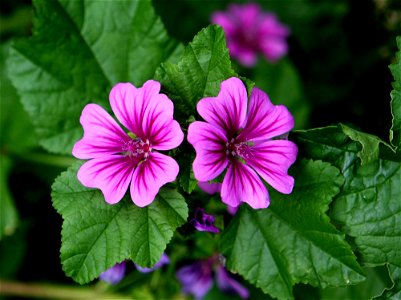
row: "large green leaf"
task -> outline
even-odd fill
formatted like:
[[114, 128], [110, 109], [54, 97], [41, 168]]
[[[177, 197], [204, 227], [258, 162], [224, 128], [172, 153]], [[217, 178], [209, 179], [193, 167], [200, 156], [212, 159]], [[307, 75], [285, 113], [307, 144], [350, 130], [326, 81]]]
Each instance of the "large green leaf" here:
[[138, 85], [151, 78], [159, 64], [172, 56], [176, 56], [177, 43], [169, 39], [160, 20], [156, 15], [149, 0], [137, 1], [122, 0], [118, 1], [64, 0], [47, 1], [43, 0], [34, 0], [35, 21], [33, 38], [14, 42], [8, 63], [10, 77], [19, 93], [24, 106], [35, 126], [41, 145], [48, 151], [66, 154], [71, 153], [72, 145], [82, 134], [79, 118], [83, 107], [89, 102], [95, 102], [107, 106], [108, 93], [112, 85], [118, 82], [131, 82]]
[[[363, 137], [364, 133], [358, 133], [361, 138], [357, 141], [353, 141], [346, 133], [343, 126], [332, 126], [324, 128], [298, 132], [297, 136], [298, 144], [305, 156], [330, 162], [340, 169], [345, 178], [345, 182], [340, 193], [336, 197], [331, 210], [331, 216], [339, 226], [343, 232], [352, 237], [362, 262], [367, 266], [374, 266], [388, 263], [401, 267], [401, 252], [397, 251], [401, 244], [401, 158], [392, 151], [388, 146], [377, 143], [367, 150], [371, 153], [377, 153], [378, 157], [374, 160], [367, 152], [363, 154], [363, 148], [368, 146], [362, 142], [368, 140]], [[370, 158], [367, 164], [361, 164], [360, 156]]]
[[130, 199], [125, 198], [117, 204], [112, 206], [106, 203], [100, 190], [84, 188], [77, 179], [76, 172], [81, 164], [76, 164], [58, 177], [52, 187], [52, 193], [53, 205], [63, 218], [61, 258], [65, 273], [81, 284], [86, 283], [99, 276], [101, 272], [126, 259], [131, 259], [136, 263], [142, 266], [150, 267], [158, 261], [177, 227], [181, 225], [186, 221], [188, 214], [188, 209], [184, 199], [180, 194], [173, 190], [162, 188], [152, 204], [144, 208], [140, 208], [134, 205]]
[[343, 180], [339, 170], [327, 163], [319, 161], [300, 161], [294, 169], [295, 185], [294, 190], [291, 195], [284, 195], [272, 192], [272, 201], [270, 206], [263, 210], [253, 210], [246, 206], [242, 206], [222, 237], [222, 249], [227, 258], [227, 265], [229, 269], [242, 275], [252, 283], [261, 288], [264, 292], [281, 299], [293, 298], [292, 288], [295, 283], [302, 282], [322, 287], [346, 285], [359, 282], [364, 279], [363, 273], [343, 235], [332, 226], [326, 212], [332, 199], [340, 190]]
[[162, 83], [165, 90], [174, 101], [182, 110], [183, 114], [187, 117], [196, 113], [196, 103], [203, 97], [217, 95], [222, 81], [228, 78], [236, 75], [232, 68], [223, 30], [215, 24], [200, 31], [186, 48], [181, 60], [176, 65], [168, 62], [163, 63], [156, 73], [156, 78]]
[[397, 42], [399, 50], [397, 53], [397, 62], [391, 65], [390, 66], [395, 81], [393, 84], [393, 90], [391, 93], [392, 102], [391, 100], [391, 108], [393, 117], [392, 126], [390, 133], [390, 139], [394, 146], [400, 147], [401, 143], [401, 36], [397, 37]]

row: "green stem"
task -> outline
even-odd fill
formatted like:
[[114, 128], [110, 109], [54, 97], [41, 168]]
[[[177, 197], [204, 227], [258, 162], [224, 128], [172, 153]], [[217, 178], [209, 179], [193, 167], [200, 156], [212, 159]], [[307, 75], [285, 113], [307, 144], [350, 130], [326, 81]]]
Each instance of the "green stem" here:
[[7, 153], [12, 157], [15, 157], [19, 159], [39, 164], [42, 164], [57, 167], [63, 168], [67, 168], [73, 164], [76, 160], [76, 159], [70, 156], [55, 155], [46, 153], [34, 152], [16, 153], [18, 152], [12, 152]]
[[73, 287], [69, 286], [35, 283], [25, 283], [3, 280], [0, 279], [0, 295], [7, 296], [15, 296], [31, 298], [50, 299], [129, 299], [131, 298], [121, 295], [101, 292], [92, 288], [84, 287]]

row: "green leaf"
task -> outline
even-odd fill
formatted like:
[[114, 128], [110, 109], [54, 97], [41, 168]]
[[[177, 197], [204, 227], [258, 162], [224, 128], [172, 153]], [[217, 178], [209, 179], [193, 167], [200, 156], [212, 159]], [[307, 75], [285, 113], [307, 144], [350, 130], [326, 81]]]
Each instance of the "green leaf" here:
[[159, 260], [175, 230], [185, 222], [188, 216], [188, 209], [184, 199], [177, 191], [162, 188], [152, 204], [144, 208], [139, 208], [127, 197], [115, 205], [110, 205], [105, 202], [102, 194], [99, 190], [84, 188], [76, 177], [76, 173], [81, 164], [76, 164], [58, 177], [52, 187], [52, 193], [53, 205], [63, 218], [61, 257], [63, 268], [66, 274], [81, 284], [86, 283], [99, 276], [101, 272], [126, 259], [131, 259], [136, 263], [142, 266], [151, 267]]
[[397, 39], [397, 43], [399, 50], [397, 53], [397, 60], [394, 64], [390, 65], [390, 69], [393, 75], [395, 81], [393, 84], [393, 90], [391, 93], [391, 109], [393, 118], [392, 123], [390, 134], [390, 140], [395, 147], [400, 147], [401, 143], [401, 35]]
[[219, 27], [215, 25], [211, 25], [198, 33], [185, 49], [185, 51], [181, 59], [176, 65], [168, 62], [162, 64], [160, 68], [156, 71], [156, 77], [162, 84], [166, 92], [174, 101], [176, 106], [180, 107], [183, 113], [185, 118], [196, 114], [196, 104], [200, 99], [204, 97], [217, 95], [222, 81], [228, 78], [236, 75], [232, 68], [223, 30]]
[[357, 156], [361, 159], [361, 165], [367, 164], [378, 159], [379, 155], [379, 144], [383, 142], [378, 137], [355, 130], [345, 125], [341, 124], [341, 128], [344, 134], [345, 134], [354, 141], [359, 142], [361, 146], [361, 151], [357, 152]]
[[[330, 214], [343, 232], [352, 237], [363, 264], [367, 266], [375, 266], [389, 263], [401, 267], [401, 256], [398, 250], [401, 243], [401, 170], [400, 157], [396, 155], [385, 145], [379, 146], [379, 156], [377, 160], [372, 160], [367, 164], [361, 165], [358, 155], [361, 150], [361, 144], [352, 140], [349, 136], [344, 133], [342, 125], [297, 132], [297, 142], [304, 156], [329, 162], [338, 167], [345, 178], [345, 182], [340, 192], [333, 203]], [[359, 134], [365, 139], [369, 135]]]
[[194, 177], [193, 171], [192, 168], [192, 163], [194, 160], [194, 154], [190, 152], [186, 153], [183, 153], [177, 157], [178, 162], [180, 166], [180, 172], [178, 178], [179, 183], [185, 192], [191, 194], [194, 189], [195, 189], [197, 185], [197, 181]]
[[92, 102], [108, 107], [108, 94], [111, 87], [118, 82], [131, 82], [138, 86], [151, 77], [161, 62], [177, 55], [177, 42], [169, 39], [160, 20], [156, 15], [150, 1], [132, 1], [126, 0], [116, 1], [34, 0], [35, 17], [34, 22], [34, 33], [32, 38], [14, 42], [8, 63], [10, 78], [20, 94], [22, 102], [34, 125], [41, 145], [48, 151], [70, 155], [73, 144], [83, 133], [78, 119], [85, 104]]
[[382, 292], [383, 290], [388, 284], [389, 279], [385, 267], [378, 268], [366, 268], [365, 270], [367, 279], [359, 284], [345, 287], [329, 288], [325, 289], [321, 291], [321, 300], [346, 299], [371, 299], [375, 296]]
[[392, 280], [393, 284], [389, 289], [385, 289], [381, 295], [377, 297], [373, 298], [376, 300], [396, 300], [401, 298], [401, 268], [392, 265], [388, 265], [389, 274]]
[[0, 215], [0, 241], [6, 236], [12, 235], [17, 228], [19, 219], [17, 211], [15, 205], [8, 187], [8, 174], [11, 168], [12, 163], [10, 159], [4, 155], [0, 154]]
[[255, 210], [243, 205], [223, 235], [222, 240], [222, 249], [227, 258], [227, 265], [229, 269], [240, 274], [265, 292], [276, 298], [284, 299], [293, 298], [292, 289], [294, 284], [300, 282], [322, 287], [347, 285], [353, 283], [357, 283], [364, 280], [363, 271], [358, 264], [349, 246], [344, 240], [344, 236], [332, 226], [326, 212], [333, 197], [339, 192], [343, 179], [338, 169], [327, 163], [319, 161], [301, 161], [293, 169], [295, 180], [295, 187], [291, 195], [283, 195], [271, 191], [271, 205], [265, 210]]

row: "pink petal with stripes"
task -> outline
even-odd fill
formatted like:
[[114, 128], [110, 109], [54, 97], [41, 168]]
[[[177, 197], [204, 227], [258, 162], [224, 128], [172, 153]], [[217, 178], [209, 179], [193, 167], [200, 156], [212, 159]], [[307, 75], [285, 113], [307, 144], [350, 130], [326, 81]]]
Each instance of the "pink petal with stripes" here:
[[243, 202], [247, 203], [254, 209], [265, 208], [269, 205], [269, 196], [266, 188], [256, 173], [249, 167], [239, 161], [235, 161], [230, 164], [222, 184], [221, 195], [223, 202], [230, 206], [235, 207], [239, 206]]
[[78, 179], [84, 186], [92, 188], [100, 188], [106, 200], [109, 204], [114, 204], [118, 202], [122, 199], [126, 192], [130, 183], [137, 161], [133, 161], [130, 157], [118, 155], [110, 155], [92, 159], [82, 165], [77, 174]]
[[204, 98], [199, 101], [197, 105], [197, 111], [203, 118], [207, 122], [220, 128], [229, 136], [233, 136], [240, 129], [244, 122], [246, 114], [248, 101], [246, 88], [240, 79], [233, 77], [226, 80], [221, 83], [220, 91], [217, 97]]
[[79, 159], [88, 159], [101, 157], [107, 155], [118, 153], [122, 151], [122, 145], [131, 138], [123, 131], [117, 123], [103, 108], [96, 104], [87, 104], [82, 112], [80, 120], [84, 130], [84, 137], [76, 143], [73, 148], [72, 154]]
[[143, 137], [142, 124], [145, 112], [147, 107], [154, 96], [159, 95], [160, 87], [160, 83], [149, 79], [141, 88], [137, 88], [130, 83], [120, 83], [114, 86], [111, 91], [109, 97], [111, 107], [118, 120], [128, 129], [133, 133], [141, 138]]
[[254, 88], [251, 94], [249, 105], [249, 109], [244, 129], [238, 137], [238, 140], [243, 141], [264, 141], [279, 136], [288, 132], [294, 127], [294, 119], [286, 107], [281, 105], [277, 106], [272, 104], [266, 93], [257, 88]]
[[147, 159], [138, 165], [133, 175], [130, 190], [132, 200], [137, 206], [142, 207], [146, 206], [152, 203], [161, 186], [167, 183], [175, 180], [178, 174], [179, 167], [176, 161], [170, 157], [156, 152], [152, 152]]
[[174, 107], [172, 101], [165, 95], [159, 94], [153, 96], [152, 101], [150, 101], [144, 113], [143, 117], [142, 128], [144, 137], [142, 137], [150, 140], [152, 148], [159, 150], [169, 150], [177, 147], [182, 143], [184, 136], [179, 124], [177, 121], [173, 120], [173, 115]]
[[278, 191], [285, 194], [291, 193], [294, 185], [294, 178], [287, 173], [290, 166], [295, 162], [297, 154], [297, 147], [293, 142], [285, 140], [270, 140], [252, 147], [253, 151], [253, 156], [247, 159], [246, 162], [269, 184]]

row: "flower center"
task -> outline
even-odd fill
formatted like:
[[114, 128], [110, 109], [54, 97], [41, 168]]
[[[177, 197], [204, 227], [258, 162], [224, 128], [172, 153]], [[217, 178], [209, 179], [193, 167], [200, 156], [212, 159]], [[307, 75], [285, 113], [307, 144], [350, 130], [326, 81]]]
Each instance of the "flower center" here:
[[232, 138], [231, 141], [226, 143], [226, 153], [229, 159], [246, 159], [250, 157], [251, 153], [249, 145], [247, 142], [236, 142], [234, 138]]
[[148, 139], [147, 138], [145, 142], [140, 138], [139, 137], [130, 140], [124, 143], [122, 147], [122, 151], [124, 155], [134, 158], [137, 158], [141, 160], [146, 160], [152, 150], [150, 143]]

